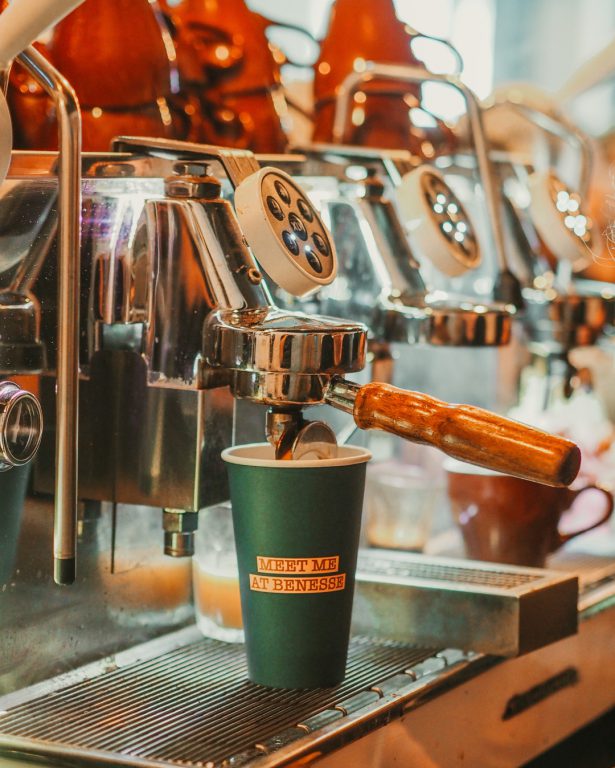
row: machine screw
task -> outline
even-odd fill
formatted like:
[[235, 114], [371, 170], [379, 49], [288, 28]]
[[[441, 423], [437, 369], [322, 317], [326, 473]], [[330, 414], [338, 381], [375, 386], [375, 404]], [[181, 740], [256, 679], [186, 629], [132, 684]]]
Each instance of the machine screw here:
[[203, 162], [186, 160], [174, 163], [173, 168], [174, 174], [178, 176], [188, 176], [203, 177], [208, 175], [208, 162]]
[[370, 176], [364, 181], [365, 193], [365, 197], [370, 200], [381, 200], [385, 191], [384, 183], [378, 178], [374, 176]]

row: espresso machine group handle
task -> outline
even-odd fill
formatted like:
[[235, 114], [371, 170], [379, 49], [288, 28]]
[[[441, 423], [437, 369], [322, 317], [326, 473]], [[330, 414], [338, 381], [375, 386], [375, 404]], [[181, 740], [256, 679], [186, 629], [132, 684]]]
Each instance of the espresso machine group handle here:
[[450, 404], [424, 394], [396, 388], [390, 385], [376, 382], [361, 386], [339, 379], [332, 382], [325, 399], [332, 405], [352, 413], [356, 424], [362, 429], [380, 429], [418, 443], [431, 445], [456, 459], [507, 474], [553, 486], [567, 486], [575, 479], [580, 466], [581, 456], [579, 448], [570, 441], [473, 406]]

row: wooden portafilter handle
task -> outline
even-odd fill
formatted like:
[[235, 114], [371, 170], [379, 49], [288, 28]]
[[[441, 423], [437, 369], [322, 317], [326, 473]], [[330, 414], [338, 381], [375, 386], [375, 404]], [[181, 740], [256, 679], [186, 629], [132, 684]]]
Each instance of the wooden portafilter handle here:
[[500, 472], [551, 486], [568, 486], [575, 478], [579, 470], [581, 458], [580, 449], [572, 442], [474, 406], [450, 404], [421, 393], [399, 389], [390, 385], [376, 382], [362, 386], [337, 378], [330, 383], [325, 399], [329, 404], [353, 414], [356, 424], [363, 429], [380, 429], [418, 443], [434, 446], [453, 458]]

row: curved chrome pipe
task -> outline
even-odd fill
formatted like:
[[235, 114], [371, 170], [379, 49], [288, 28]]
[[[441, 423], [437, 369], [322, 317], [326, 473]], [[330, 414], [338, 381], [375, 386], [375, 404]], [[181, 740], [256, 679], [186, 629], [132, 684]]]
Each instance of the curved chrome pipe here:
[[76, 575], [77, 481], [79, 347], [80, 251], [81, 187], [81, 117], [76, 94], [68, 82], [36, 49], [30, 47], [18, 57], [20, 62], [54, 101], [58, 122], [59, 147], [58, 172], [59, 201], [58, 296], [58, 317], [57, 386], [56, 408], [57, 416], [54, 533], [54, 578], [57, 584], [72, 584]]

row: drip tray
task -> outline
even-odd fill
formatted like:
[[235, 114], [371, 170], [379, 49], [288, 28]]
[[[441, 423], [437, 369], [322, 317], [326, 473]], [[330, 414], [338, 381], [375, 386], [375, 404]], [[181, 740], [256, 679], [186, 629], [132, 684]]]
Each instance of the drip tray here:
[[201, 768], [230, 768], [254, 763], [336, 720], [343, 722], [347, 715], [388, 700], [386, 692], [429, 684], [431, 680], [454, 670], [468, 658], [459, 651], [446, 650], [439, 652], [402, 643], [354, 637], [351, 641], [345, 681], [331, 689], [282, 691], [257, 686], [247, 681], [244, 647], [203, 638], [194, 626], [26, 689], [0, 698], [0, 753], [41, 756], [71, 764], [89, 764], [119, 766], [197, 766]]
[[353, 631], [364, 635], [412, 642], [421, 645], [447, 646], [498, 656], [519, 656], [576, 633], [578, 625], [578, 579], [576, 575], [546, 570], [428, 556], [394, 551], [373, 549], [360, 551], [353, 614]]

